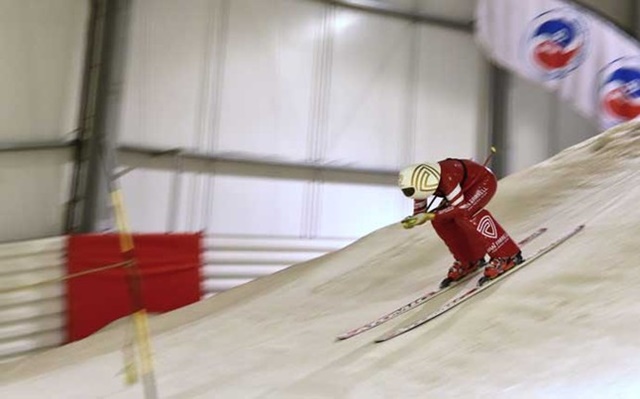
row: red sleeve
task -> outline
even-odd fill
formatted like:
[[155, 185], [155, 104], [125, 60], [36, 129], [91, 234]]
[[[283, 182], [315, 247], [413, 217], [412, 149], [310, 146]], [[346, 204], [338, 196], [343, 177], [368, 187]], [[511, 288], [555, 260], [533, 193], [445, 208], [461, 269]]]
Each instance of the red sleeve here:
[[462, 182], [464, 178], [464, 169], [460, 161], [453, 159], [448, 159], [439, 162], [441, 169], [441, 179], [437, 190], [439, 195], [443, 197], [448, 197]]
[[414, 210], [413, 214], [414, 216], [420, 213], [422, 213], [426, 212], [427, 208], [427, 201], [426, 199], [424, 200], [414, 200]]

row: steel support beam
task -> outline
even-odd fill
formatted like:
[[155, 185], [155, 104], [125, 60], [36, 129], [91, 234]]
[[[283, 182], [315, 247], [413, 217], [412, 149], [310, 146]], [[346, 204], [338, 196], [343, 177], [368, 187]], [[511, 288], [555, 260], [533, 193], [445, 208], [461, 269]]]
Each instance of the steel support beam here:
[[96, 102], [100, 76], [100, 69], [102, 64], [104, 27], [104, 4], [97, 0], [91, 0], [90, 5], [90, 11], [85, 48], [85, 60], [80, 109], [80, 114], [78, 124], [78, 143], [76, 150], [70, 197], [67, 212], [67, 217], [65, 231], [69, 233], [85, 231], [86, 226], [83, 222], [84, 208], [87, 204], [86, 198], [90, 182], [89, 170], [94, 158], [93, 154], [96, 150], [97, 142], [94, 126], [95, 122]]
[[[334, 175], [334, 178], [328, 180], [341, 181], [359, 181], [365, 183], [369, 182], [377, 184], [396, 184], [398, 171], [391, 169], [373, 169], [326, 165], [322, 164], [289, 162], [260, 157], [251, 158], [245, 155], [239, 156], [231, 154], [214, 155], [196, 152], [187, 151], [180, 149], [162, 149], [143, 146], [120, 145], [117, 152], [124, 157], [139, 156], [145, 156], [152, 160], [159, 161], [166, 160], [164, 164], [158, 163], [158, 168], [172, 168], [177, 158], [187, 161], [210, 163], [216, 163], [216, 170], [229, 171], [247, 170], [248, 174], [265, 175], [273, 174], [287, 178], [302, 178], [310, 173], [323, 173], [323, 175]], [[121, 176], [135, 168], [129, 168], [119, 174]], [[344, 176], [344, 180], [339, 179], [340, 174]], [[184, 169], [188, 169], [187, 164]]]
[[488, 115], [489, 119], [488, 123], [491, 143], [497, 149], [497, 153], [493, 157], [491, 165], [492, 169], [498, 178], [504, 177], [509, 172], [508, 163], [508, 139], [507, 116], [509, 111], [508, 102], [508, 93], [509, 75], [506, 70], [494, 64], [490, 64], [489, 70], [488, 109], [489, 107]]
[[424, 13], [414, 11], [400, 7], [395, 5], [373, 0], [310, 0], [317, 2], [363, 11], [385, 16], [400, 18], [457, 30], [472, 33], [474, 29], [474, 21], [460, 21], [452, 20]]
[[631, 2], [631, 7], [632, 9], [630, 10], [633, 20], [633, 33], [635, 38], [640, 40], [640, 2], [634, 0], [634, 1]]
[[128, 17], [131, 7], [130, 0], [92, 0], [85, 59], [85, 69], [76, 161], [72, 185], [72, 193], [68, 211], [66, 227], [66, 232], [92, 232], [100, 229], [100, 221], [105, 218], [108, 202], [107, 180], [111, 173], [107, 159], [115, 145], [113, 135], [115, 131], [112, 125], [116, 119], [117, 107], [109, 106], [113, 98], [118, 92], [113, 83], [119, 81], [122, 65], [123, 45], [128, 28]]

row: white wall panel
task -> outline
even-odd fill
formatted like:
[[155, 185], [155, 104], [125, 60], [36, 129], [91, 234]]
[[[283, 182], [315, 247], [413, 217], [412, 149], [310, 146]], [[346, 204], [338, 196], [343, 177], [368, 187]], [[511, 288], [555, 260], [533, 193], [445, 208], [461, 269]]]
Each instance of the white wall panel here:
[[552, 111], [555, 113], [554, 118], [554, 144], [552, 148], [555, 153], [571, 146], [579, 143], [601, 132], [596, 123], [584, 117], [578, 113], [568, 104], [561, 101], [557, 101], [557, 105]]
[[407, 88], [410, 70], [410, 55], [413, 24], [405, 20], [380, 16], [347, 9], [338, 9], [332, 16], [331, 26], [332, 44], [331, 85], [327, 112], [324, 116], [328, 122], [327, 131], [319, 130], [320, 138], [325, 144], [320, 150], [321, 158], [333, 164], [365, 166], [379, 168], [397, 168], [403, 153], [403, 139], [406, 134], [409, 103]]
[[69, 178], [71, 174], [71, 151], [59, 150], [57, 151], [41, 151], [30, 153], [3, 153], [0, 157], [0, 186], [2, 190], [0, 197], [0, 219], [2, 223], [0, 229], [0, 241], [12, 241], [30, 238], [58, 235], [62, 233], [64, 216], [69, 190]]
[[325, 5], [313, 2], [293, 0], [232, 0], [230, 6], [220, 116], [220, 123], [217, 141], [217, 151], [266, 155], [293, 160], [304, 160], [306, 155], [312, 97], [312, 82], [314, 71], [314, 52], [323, 30], [322, 24]]
[[20, 142], [59, 139], [72, 133], [77, 125], [77, 111], [81, 86], [85, 36], [88, 8], [88, 2], [83, 0], [63, 0], [51, 1], [29, 0], [3, 0], [0, 4], [0, 47], [2, 54], [0, 65], [0, 141]]
[[[182, 173], [178, 175], [178, 182], [176, 187], [179, 191], [179, 195], [176, 199], [175, 209], [173, 209], [175, 221], [168, 224], [169, 231], [207, 231], [209, 226], [210, 216], [211, 210], [213, 206], [212, 196], [213, 184], [213, 178], [210, 174], [204, 173]], [[173, 212], [170, 208], [168, 212]]]
[[[317, 2], [294, 0], [241, 0], [195, 1], [182, 8], [168, 1], [136, 1], [134, 31], [128, 72], [133, 86], [127, 94], [123, 142], [178, 146], [199, 143], [199, 150], [263, 156], [296, 161], [318, 161], [336, 165], [392, 169], [413, 161], [453, 156], [472, 157], [476, 155], [484, 89], [483, 62], [469, 34]], [[215, 235], [260, 235], [306, 237], [355, 237], [395, 221], [412, 210], [395, 187], [322, 183], [322, 176], [295, 177], [315, 181], [293, 180], [267, 172], [261, 177], [234, 174], [233, 170], [216, 171], [214, 164], [176, 176], [167, 169], [151, 173], [140, 169], [123, 178], [126, 202], [130, 205], [133, 227], [140, 231], [167, 230], [203, 230]], [[365, 216], [356, 210], [363, 200], [367, 202]]]
[[413, 203], [405, 198], [395, 186], [387, 187], [360, 185], [355, 185], [335, 183], [324, 183], [321, 192], [318, 234], [321, 237], [361, 237], [375, 230], [400, 220], [413, 212]]
[[507, 173], [512, 173], [524, 169], [542, 161], [564, 149], [587, 139], [598, 133], [598, 129], [593, 122], [580, 115], [572, 108], [555, 97], [553, 93], [547, 91], [540, 86], [513, 75], [510, 79], [508, 98], [510, 103], [507, 115], [507, 126], [508, 144], [507, 150], [508, 168]]
[[[0, 47], [2, 54], [0, 65], [0, 143], [17, 143], [51, 141], [74, 138], [77, 125], [88, 14], [88, 2], [83, 0], [40, 1], [36, 0], [5, 0], [0, 3]], [[71, 170], [67, 163], [71, 160], [70, 150], [44, 151], [12, 153], [2, 153], [0, 157], [0, 184], [2, 191], [0, 198], [0, 241], [9, 241], [60, 234], [62, 230], [64, 206], [68, 195], [68, 180]]]
[[479, 136], [487, 133], [479, 130], [482, 116], [481, 112], [484, 108], [482, 104], [485, 86], [482, 82], [485, 77], [482, 57], [471, 36], [466, 33], [425, 25], [421, 29], [420, 74], [417, 125], [413, 160], [418, 162], [428, 160], [438, 160], [450, 157], [473, 158], [476, 154]]
[[[224, 235], [263, 235], [297, 237], [302, 236], [304, 204], [309, 197], [305, 189], [310, 183], [300, 180], [278, 179], [263, 177], [250, 177], [227, 175], [214, 175], [213, 166], [205, 166], [197, 171], [186, 171], [182, 172], [170, 169], [151, 169], [138, 167], [120, 178], [125, 204], [132, 229], [137, 232], [188, 231], [202, 231], [213, 234]], [[205, 172], [210, 167], [210, 173]]]
[[507, 168], [506, 173], [512, 173], [533, 165], [547, 158], [549, 149], [549, 133], [551, 128], [549, 116], [553, 102], [550, 94], [538, 85], [514, 76], [510, 79], [509, 92], [509, 107], [507, 115], [507, 130], [508, 134], [506, 151], [507, 161]]
[[125, 90], [119, 141], [128, 144], [141, 144], [171, 147], [197, 148], [204, 143], [207, 132], [206, 118], [208, 114], [208, 88], [213, 58], [218, 56], [215, 46], [215, 25], [220, 9], [220, 1], [192, 0], [185, 2], [170, 0], [138, 0], [134, 2], [127, 66], [125, 74]]
[[254, 177], [232, 176], [216, 176], [213, 186], [213, 207], [209, 221], [209, 232], [213, 234], [232, 234], [278, 236], [299, 236], [301, 231], [303, 208], [305, 202], [304, 190], [306, 182], [294, 180], [277, 180]]
[[125, 208], [131, 210], [127, 215], [133, 230], [137, 232], [160, 232], [170, 230], [169, 223], [171, 213], [176, 211], [170, 207], [173, 172], [165, 170], [149, 170], [137, 169], [128, 173], [120, 179], [122, 186]]

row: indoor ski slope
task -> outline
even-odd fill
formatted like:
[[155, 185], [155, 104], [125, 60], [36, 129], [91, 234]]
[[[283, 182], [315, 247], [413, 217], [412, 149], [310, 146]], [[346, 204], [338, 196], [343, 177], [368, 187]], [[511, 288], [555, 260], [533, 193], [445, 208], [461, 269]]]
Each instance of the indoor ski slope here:
[[[527, 255], [584, 222], [587, 228], [560, 247], [469, 302], [426, 325], [384, 344], [372, 344], [373, 339], [392, 328], [434, 309], [452, 295], [445, 295], [406, 315], [350, 340], [335, 342], [336, 335], [364, 323], [416, 297], [439, 282], [451, 262], [448, 253], [428, 225], [408, 231], [395, 224], [381, 229], [340, 251], [259, 280], [190, 307], [152, 319], [156, 377], [160, 398], [365, 398], [488, 398], [495, 399], [640, 398], [640, 125], [631, 125], [606, 132], [526, 171], [502, 180], [490, 208], [516, 240], [543, 226], [550, 230], [524, 248]], [[143, 398], [141, 385], [123, 386], [121, 346], [125, 338], [121, 329], [111, 329], [78, 343], [18, 362], [0, 366], [0, 398]]]

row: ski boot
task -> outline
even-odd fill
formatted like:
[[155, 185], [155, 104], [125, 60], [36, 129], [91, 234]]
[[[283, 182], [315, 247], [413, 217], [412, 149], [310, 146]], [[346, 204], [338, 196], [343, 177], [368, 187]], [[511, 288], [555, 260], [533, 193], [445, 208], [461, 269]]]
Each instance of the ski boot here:
[[493, 258], [485, 268], [484, 271], [484, 275], [479, 281], [479, 285], [482, 285], [487, 282], [496, 278], [515, 267], [515, 266], [524, 262], [521, 252], [518, 252], [515, 256], [502, 258]]
[[441, 282], [440, 289], [448, 287], [452, 283], [460, 280], [481, 268], [487, 264], [483, 258], [476, 261], [468, 263], [466, 265], [461, 262], [456, 260], [453, 265], [449, 269], [447, 277]]

